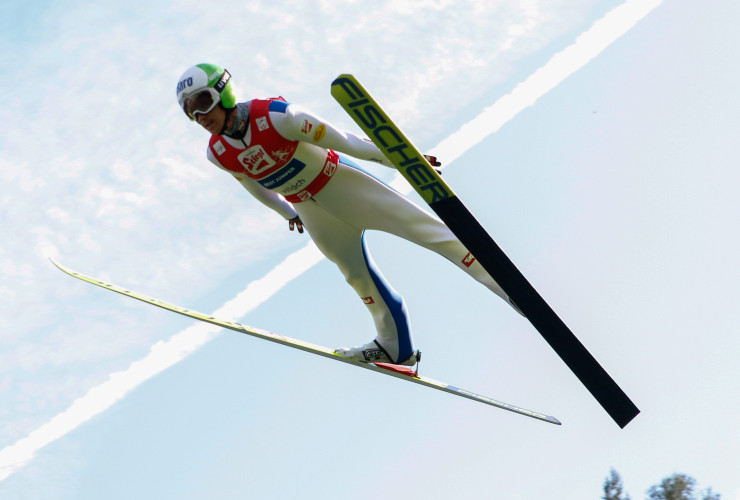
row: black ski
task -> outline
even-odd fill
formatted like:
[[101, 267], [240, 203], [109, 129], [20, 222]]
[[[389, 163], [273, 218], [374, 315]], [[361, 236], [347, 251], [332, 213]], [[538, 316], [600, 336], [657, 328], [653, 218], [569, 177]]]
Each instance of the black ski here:
[[544, 338], [619, 426], [623, 428], [640, 413], [637, 407], [532, 286], [445, 182], [356, 79], [352, 75], [344, 74], [339, 76], [332, 84], [331, 92], [333, 96], [415, 189], [502, 288]]

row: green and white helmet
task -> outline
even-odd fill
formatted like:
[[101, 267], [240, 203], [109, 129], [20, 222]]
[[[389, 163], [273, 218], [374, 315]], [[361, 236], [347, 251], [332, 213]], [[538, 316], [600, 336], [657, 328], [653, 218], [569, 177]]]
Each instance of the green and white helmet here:
[[195, 120], [195, 115], [199, 113], [207, 113], [219, 104], [226, 109], [235, 108], [236, 100], [230, 80], [231, 76], [228, 71], [212, 64], [199, 64], [188, 69], [180, 78], [178, 82], [176, 92], [178, 103], [191, 120]]

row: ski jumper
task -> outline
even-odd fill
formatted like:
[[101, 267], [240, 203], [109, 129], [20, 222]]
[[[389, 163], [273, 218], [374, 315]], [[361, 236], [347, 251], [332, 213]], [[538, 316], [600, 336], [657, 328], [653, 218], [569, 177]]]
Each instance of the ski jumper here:
[[508, 301], [506, 294], [443, 223], [394, 190], [341, 157], [341, 153], [393, 167], [372, 142], [338, 130], [325, 121], [297, 105], [277, 99], [249, 101], [238, 106], [249, 106], [249, 126], [243, 140], [214, 134], [209, 141], [208, 158], [219, 167], [230, 172], [252, 195], [287, 219], [299, 216], [316, 245], [326, 257], [337, 265], [347, 281], [370, 311], [377, 330], [376, 340], [393, 360], [400, 362], [413, 354], [414, 348], [411, 330], [404, 301], [386, 281], [373, 262], [365, 243], [365, 230], [378, 230], [393, 234], [442, 255], [503, 299]]

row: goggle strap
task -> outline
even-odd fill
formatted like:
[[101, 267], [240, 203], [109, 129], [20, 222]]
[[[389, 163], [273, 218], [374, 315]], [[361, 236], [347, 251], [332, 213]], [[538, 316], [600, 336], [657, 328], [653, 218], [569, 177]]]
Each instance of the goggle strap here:
[[214, 85], [214, 89], [220, 94], [229, 82], [231, 76], [229, 72], [225, 69], [223, 73], [217, 83]]

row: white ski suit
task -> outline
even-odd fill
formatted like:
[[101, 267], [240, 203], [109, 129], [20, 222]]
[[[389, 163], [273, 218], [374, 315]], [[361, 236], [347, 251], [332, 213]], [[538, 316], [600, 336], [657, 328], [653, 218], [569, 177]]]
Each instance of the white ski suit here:
[[350, 285], [370, 310], [377, 330], [377, 341], [393, 361], [401, 362], [413, 354], [414, 345], [404, 301], [389, 285], [373, 263], [364, 240], [365, 230], [378, 230], [393, 234], [442, 255], [508, 302], [506, 294], [443, 223], [394, 190], [362, 170], [339, 153], [393, 167], [372, 142], [339, 130], [307, 110], [279, 99], [252, 100], [239, 106], [249, 105], [249, 125], [242, 140], [222, 135], [213, 135], [209, 143], [208, 160], [228, 171], [257, 199], [287, 219], [299, 216], [313, 240], [326, 257], [337, 265]]

